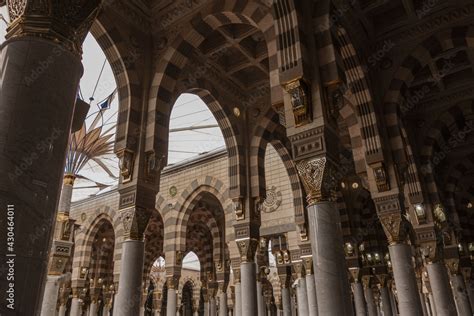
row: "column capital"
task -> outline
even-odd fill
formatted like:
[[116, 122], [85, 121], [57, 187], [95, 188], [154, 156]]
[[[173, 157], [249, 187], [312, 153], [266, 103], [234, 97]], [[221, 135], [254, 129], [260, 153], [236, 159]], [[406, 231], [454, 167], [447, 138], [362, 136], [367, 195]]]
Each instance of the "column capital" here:
[[45, 0], [33, 0], [13, 1], [7, 2], [11, 22], [7, 30], [6, 39], [28, 36], [32, 36], [50, 40], [60, 44], [63, 48], [72, 52], [78, 55], [82, 55], [82, 44], [87, 34], [99, 11], [101, 0], [65, 0], [61, 1]]
[[143, 240], [143, 236], [152, 212], [146, 209], [137, 207], [136, 206], [121, 210], [120, 217], [123, 224], [124, 230], [124, 240], [130, 239], [131, 240]]
[[241, 261], [242, 263], [247, 262], [254, 262], [254, 259], [256, 251], [258, 244], [258, 240], [253, 238], [245, 238], [247, 239], [243, 239], [236, 241], [239, 251], [241, 257]]
[[402, 243], [406, 240], [407, 235], [406, 230], [404, 226], [405, 222], [402, 212], [403, 206], [399, 194], [395, 194], [391, 195], [383, 196], [374, 198], [374, 202], [376, 206], [378, 216], [389, 243], [389, 244], [393, 244]]
[[180, 276], [174, 275], [172, 276], [167, 276], [166, 278], [166, 282], [168, 289], [172, 289], [176, 290], [178, 289]]
[[298, 278], [302, 278], [305, 277], [305, 273], [306, 271], [305, 266], [303, 262], [304, 261], [296, 261], [298, 262], [294, 262], [293, 265], [294, 270]]
[[303, 260], [303, 264], [305, 268], [306, 275], [310, 275], [314, 274], [313, 258], [311, 257], [303, 257], [302, 260]]
[[302, 180], [307, 196], [307, 201], [309, 205], [313, 205], [319, 202], [326, 201], [332, 201], [334, 198], [334, 194], [336, 186], [335, 177], [335, 171], [334, 164], [326, 157], [318, 157], [320, 158], [307, 159], [299, 161], [296, 166], [301, 180]]

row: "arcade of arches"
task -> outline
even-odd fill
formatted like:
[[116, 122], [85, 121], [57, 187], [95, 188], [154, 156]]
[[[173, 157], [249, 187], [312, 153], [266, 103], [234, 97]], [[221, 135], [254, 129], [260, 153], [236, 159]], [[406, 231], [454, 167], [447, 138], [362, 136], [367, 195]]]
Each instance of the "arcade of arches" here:
[[[15, 264], [1, 268], [0, 315], [267, 315], [473, 315], [474, 283], [471, 271], [474, 255], [474, 10], [472, 0], [429, 1], [417, 0], [132, 0], [0, 0], [0, 6], [7, 5], [11, 21], [0, 54], [0, 201], [3, 209], [15, 209]], [[70, 193], [74, 179], [62, 173], [68, 136], [84, 119], [84, 109], [75, 101], [81, 72], [81, 45], [89, 30], [100, 44], [113, 70], [118, 89], [119, 108], [115, 146], [120, 162], [119, 188], [72, 204], [58, 203], [61, 191]], [[167, 166], [169, 119], [175, 101], [183, 92], [198, 95], [216, 118], [225, 140], [225, 149], [213, 151], [186, 162]], [[185, 257], [194, 254], [198, 268], [187, 268]], [[6, 223], [1, 219], [1, 236], [7, 236]], [[13, 251], [2, 241], [1, 254]], [[6, 278], [14, 265], [14, 284]]]

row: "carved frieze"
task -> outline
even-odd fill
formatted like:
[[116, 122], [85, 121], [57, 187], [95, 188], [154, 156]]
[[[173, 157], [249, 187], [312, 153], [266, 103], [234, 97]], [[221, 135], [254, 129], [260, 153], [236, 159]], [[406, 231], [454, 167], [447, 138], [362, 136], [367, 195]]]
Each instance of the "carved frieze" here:
[[262, 204], [262, 211], [266, 213], [270, 213], [276, 211], [280, 206], [282, 202], [282, 193], [274, 186], [266, 189], [266, 197]]

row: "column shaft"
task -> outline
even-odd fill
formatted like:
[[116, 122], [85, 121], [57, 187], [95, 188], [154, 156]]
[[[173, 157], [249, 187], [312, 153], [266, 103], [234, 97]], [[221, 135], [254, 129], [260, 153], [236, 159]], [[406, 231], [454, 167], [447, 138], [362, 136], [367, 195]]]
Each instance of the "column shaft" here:
[[384, 316], [392, 316], [392, 305], [391, 307], [389, 292], [387, 287], [382, 287], [380, 288], [381, 304], [382, 305], [381, 307], [383, 315]]
[[[91, 302], [89, 310], [89, 316], [97, 316], [98, 311], [98, 307], [97, 302]], [[139, 314], [142, 315], [144, 314]]]
[[45, 287], [42, 305], [41, 312], [42, 316], [54, 315], [56, 311], [56, 308], [59, 290], [59, 276], [48, 276], [47, 281]]
[[140, 311], [141, 298], [142, 292], [141, 287], [144, 256], [144, 242], [136, 240], [125, 240], [122, 244], [122, 251], [120, 273], [118, 292], [114, 305], [113, 316], [119, 316], [138, 315]]
[[308, 207], [308, 213], [311, 243], [312, 247], [314, 271], [316, 282], [316, 288], [318, 303], [318, 315], [348, 315], [352, 314], [352, 306], [349, 293], [349, 287], [344, 257], [342, 236], [340, 228], [340, 222], [339, 213], [334, 202], [321, 202]]
[[[172, 288], [168, 288], [167, 293], [167, 300], [166, 315], [169, 316], [176, 316], [177, 308], [177, 295], [176, 290]], [[207, 315], [209, 314], [204, 314]]]
[[422, 308], [419, 298], [414, 269], [412, 263], [411, 249], [409, 245], [403, 244], [393, 244], [389, 246], [390, 257], [392, 264], [394, 279], [396, 285], [399, 307], [400, 315], [407, 316], [417, 316], [422, 315]]
[[458, 274], [453, 274], [455, 275], [451, 275], [451, 282], [454, 298], [456, 302], [457, 311], [459, 316], [472, 316], [473, 313], [470, 305], [468, 293], [466, 289], [465, 283], [462, 275]]
[[296, 292], [297, 298], [298, 314], [301, 315], [309, 315], [307, 295], [306, 282], [305, 278], [299, 278], [298, 280], [297, 278]]
[[428, 273], [429, 279], [435, 302], [436, 311], [438, 315], [448, 316], [449, 315], [457, 315], [456, 309], [450, 285], [448, 279], [447, 271], [442, 262], [436, 262], [434, 263], [430, 263], [426, 265], [426, 269]]
[[[65, 316], [66, 314], [66, 306], [64, 305], [60, 305], [58, 313], [58, 316]], [[108, 314], [104, 313], [103, 312], [103, 316], [108, 316]]]
[[354, 297], [355, 313], [356, 316], [366, 316], [367, 310], [366, 312], [366, 307], [364, 293], [363, 287], [361, 283], [360, 282], [356, 282], [352, 284], [352, 285]]
[[259, 281], [258, 280], [256, 285], [257, 287], [257, 300], [258, 312], [258, 316], [265, 316], [265, 306], [264, 299], [262, 291], [262, 283]]
[[235, 283], [235, 299], [234, 306], [235, 316], [243, 316], [242, 313], [242, 298], [241, 287], [241, 283]]
[[281, 289], [282, 293], [282, 298], [283, 316], [291, 316], [291, 304], [290, 289], [285, 287]]
[[[7, 242], [0, 243], [0, 253], [3, 255], [11, 252], [16, 255], [14, 263], [15, 277], [14, 298], [9, 303], [9, 280], [5, 277], [0, 278], [0, 314], [9, 314], [13, 312], [18, 315], [39, 315], [46, 278], [48, 259], [62, 177], [64, 170], [65, 152], [70, 131], [78, 84], [82, 73], [80, 58], [60, 48], [60, 44], [34, 37], [20, 37], [4, 42], [0, 52], [0, 111], [1, 115], [0, 132], [0, 202], [4, 215], [7, 211], [7, 205], [12, 205], [11, 210], [14, 224], [15, 242], [13, 251], [7, 251]], [[7, 236], [7, 226], [4, 220], [0, 226], [0, 236]]]
[[437, 312], [436, 310], [434, 298], [431, 292], [429, 295], [429, 303], [431, 315], [436, 316], [437, 316]]
[[308, 315], [311, 316], [317, 316], [318, 314], [317, 299], [316, 293], [316, 289], [314, 275], [312, 274], [307, 274], [306, 277], [307, 299], [308, 297]]
[[70, 316], [81, 316], [82, 312], [81, 307], [81, 301], [77, 298], [73, 298], [71, 303], [71, 307]]
[[365, 297], [367, 308], [367, 315], [370, 316], [377, 316], [377, 309], [375, 303], [373, 292], [373, 290], [369, 287], [368, 287], [364, 289]]
[[215, 297], [211, 297], [209, 301], [210, 309], [210, 316], [217, 316], [217, 310], [216, 301]]
[[226, 316], [228, 315], [227, 300], [227, 296], [226, 292], [221, 292], [219, 298], [219, 316]]
[[257, 315], [258, 311], [257, 301], [256, 270], [256, 264], [253, 262], [242, 262], [241, 265], [241, 278], [242, 312], [242, 316], [253, 315]]

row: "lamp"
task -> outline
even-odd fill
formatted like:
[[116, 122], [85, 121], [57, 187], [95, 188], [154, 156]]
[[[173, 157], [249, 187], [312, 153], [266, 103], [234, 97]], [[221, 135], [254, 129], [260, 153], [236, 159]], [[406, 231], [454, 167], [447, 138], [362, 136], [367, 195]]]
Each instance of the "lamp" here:
[[426, 218], [426, 214], [424, 205], [421, 203], [419, 203], [414, 205], [415, 211], [416, 217], [417, 215], [418, 220], [424, 220]]

